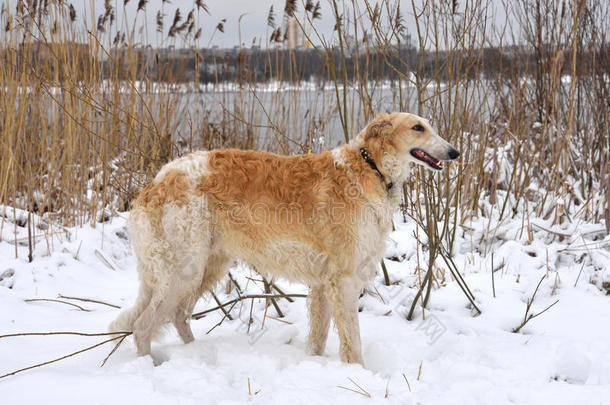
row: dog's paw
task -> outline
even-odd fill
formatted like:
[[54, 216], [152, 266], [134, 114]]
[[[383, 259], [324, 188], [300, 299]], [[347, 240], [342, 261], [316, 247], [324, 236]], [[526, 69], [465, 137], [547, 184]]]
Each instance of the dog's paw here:
[[156, 367], [170, 360], [169, 354], [163, 351], [155, 351], [149, 355], [152, 358], [153, 364]]

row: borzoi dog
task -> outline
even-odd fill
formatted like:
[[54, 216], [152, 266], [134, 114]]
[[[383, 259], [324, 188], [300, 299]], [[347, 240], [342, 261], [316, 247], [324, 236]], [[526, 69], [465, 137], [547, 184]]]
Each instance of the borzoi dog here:
[[361, 345], [358, 316], [358, 298], [364, 283], [372, 277], [384, 252], [386, 240], [391, 229], [392, 215], [400, 201], [401, 187], [408, 175], [410, 162], [416, 163], [433, 170], [442, 170], [444, 161], [458, 158], [459, 152], [436, 134], [426, 119], [407, 113], [378, 114], [349, 144], [318, 154], [282, 156], [264, 152], [236, 150], [216, 150], [193, 153], [166, 164], [134, 202], [128, 224], [140, 278], [139, 294], [134, 306], [120, 315], [109, 328], [114, 331], [133, 331], [138, 355], [150, 354], [151, 339], [165, 322], [172, 322], [185, 343], [195, 340], [188, 321], [198, 298], [222, 279], [232, 261], [239, 260], [255, 267], [262, 274], [304, 283], [311, 288], [308, 298], [309, 326], [308, 347], [312, 354], [321, 355], [324, 351], [332, 315], [340, 340], [340, 359], [349, 363], [362, 363]]

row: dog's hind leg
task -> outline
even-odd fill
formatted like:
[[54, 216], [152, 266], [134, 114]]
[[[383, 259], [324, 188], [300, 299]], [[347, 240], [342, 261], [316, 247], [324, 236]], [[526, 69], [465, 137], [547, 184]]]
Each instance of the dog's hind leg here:
[[188, 343], [193, 342], [194, 338], [189, 321], [198, 298], [204, 293], [212, 289], [215, 284], [225, 275], [230, 260], [226, 256], [218, 255], [211, 255], [207, 261], [201, 282], [193, 292], [193, 293], [182, 300], [178, 306], [173, 319], [173, 323], [184, 343]]
[[328, 335], [330, 323], [330, 309], [328, 301], [326, 297], [323, 285], [311, 286], [308, 299], [309, 325], [308, 348], [311, 354], [318, 355], [322, 355], [324, 351]]
[[192, 330], [190, 326], [190, 319], [193, 309], [198, 297], [190, 297], [183, 300], [178, 306], [175, 314], [173, 319], [173, 323], [178, 332], [179, 335], [185, 344], [194, 341], [194, 336]]
[[139, 356], [150, 354], [151, 341], [153, 337], [159, 330], [163, 324], [174, 317], [179, 303], [174, 294], [176, 287], [171, 283], [168, 288], [158, 289], [153, 291], [151, 299], [147, 307], [140, 315], [137, 319], [134, 324], [133, 332], [138, 354]]
[[[150, 346], [151, 340], [158, 332], [165, 323], [175, 318], [179, 305], [186, 296], [185, 292], [189, 290], [184, 286], [188, 285], [186, 280], [190, 279], [194, 266], [188, 266], [182, 262], [176, 269], [176, 256], [169, 246], [165, 246], [160, 242], [157, 249], [151, 250], [151, 257], [149, 258], [150, 268], [146, 283], [151, 284], [151, 296], [148, 304], [133, 324], [133, 332], [138, 354], [143, 355], [150, 354]], [[193, 278], [198, 277], [194, 273]], [[141, 280], [142, 284], [146, 282]]]
[[340, 340], [340, 357], [342, 361], [349, 363], [363, 363], [361, 351], [361, 346], [358, 313], [358, 300], [361, 288], [361, 283], [355, 276], [350, 277], [344, 277], [330, 280], [326, 288], [327, 296], [330, 302], [333, 316], [338, 332]]
[[189, 321], [194, 307], [197, 301], [200, 296], [199, 291], [200, 280], [202, 277], [202, 272], [199, 271], [202, 267], [200, 263], [205, 261], [205, 255], [201, 254], [197, 255], [191, 254], [185, 254], [186, 260], [177, 267], [176, 272], [182, 280], [182, 286], [184, 290], [180, 291], [181, 297], [172, 318], [172, 322], [184, 343], [190, 343], [195, 339], [191, 329]]

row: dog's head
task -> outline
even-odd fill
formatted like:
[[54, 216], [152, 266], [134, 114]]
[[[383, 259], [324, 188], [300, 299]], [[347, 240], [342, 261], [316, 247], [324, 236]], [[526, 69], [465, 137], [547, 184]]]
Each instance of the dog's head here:
[[386, 169], [393, 170], [399, 169], [402, 173], [410, 161], [432, 170], [443, 170], [443, 161], [454, 160], [458, 158], [460, 154], [453, 146], [436, 134], [429, 121], [414, 114], [395, 112], [390, 114], [378, 114], [359, 135], [359, 144], [370, 149], [371, 153]]

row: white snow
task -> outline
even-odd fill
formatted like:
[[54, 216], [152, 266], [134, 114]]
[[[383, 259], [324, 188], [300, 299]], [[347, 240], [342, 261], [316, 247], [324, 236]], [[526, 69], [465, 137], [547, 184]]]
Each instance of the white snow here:
[[[610, 392], [610, 299], [603, 288], [610, 265], [610, 240], [602, 224], [556, 224], [540, 219], [531, 219], [531, 242], [521, 216], [498, 223], [493, 210], [489, 218], [471, 219], [458, 229], [453, 259], [473, 292], [483, 313], [477, 317], [452, 277], [441, 259], [425, 320], [418, 306], [414, 321], [404, 319], [417, 286], [417, 257], [425, 268], [427, 251], [414, 239], [415, 223], [394, 217], [397, 228], [388, 244], [386, 263], [393, 286], [384, 286], [381, 271], [361, 299], [360, 322], [366, 366], [342, 364], [338, 358], [338, 337], [332, 329], [324, 357], [310, 356], [305, 351], [307, 324], [305, 300], [297, 297], [294, 303], [279, 301], [287, 323], [266, 317], [263, 329], [264, 300], [253, 301], [254, 324], [247, 328], [250, 300], [233, 307], [234, 321], [227, 320], [210, 331], [223, 317], [218, 311], [192, 323], [197, 341], [183, 346], [172, 327], [153, 347], [153, 357], [138, 358], [130, 336], [102, 368], [100, 364], [113, 347], [113, 342], [56, 363], [0, 379], [0, 403], [5, 404], [58, 403], [117, 404], [233, 404], [250, 403], [273, 404], [476, 404], [607, 403]], [[95, 227], [73, 228], [37, 239], [33, 263], [27, 263], [27, 230], [13, 225], [14, 216], [6, 214], [0, 241], [0, 334], [52, 331], [103, 332], [120, 310], [89, 302], [69, 301], [91, 311], [85, 312], [65, 304], [24, 299], [58, 298], [58, 294], [96, 299], [121, 306], [131, 305], [137, 292], [137, 273], [125, 231], [125, 214]], [[57, 336], [31, 336], [0, 339], [0, 375], [55, 358], [102, 341], [105, 337]], [[243, 265], [235, 265], [230, 272], [247, 292], [263, 292], [258, 276]], [[558, 304], [530, 322], [517, 334], [511, 331], [521, 323], [528, 300], [545, 273], [530, 312], [537, 313], [559, 299]], [[306, 287], [278, 281], [284, 292], [305, 293]], [[234, 290], [227, 296], [224, 283], [215, 290], [222, 302], [236, 296]], [[216, 305], [208, 295], [199, 301], [196, 312]], [[491, 254], [495, 265], [495, 299], [492, 292]], [[277, 318], [275, 310], [269, 306], [268, 315]], [[360, 391], [356, 382], [370, 397], [349, 390]], [[20, 258], [15, 259], [15, 237]]]

